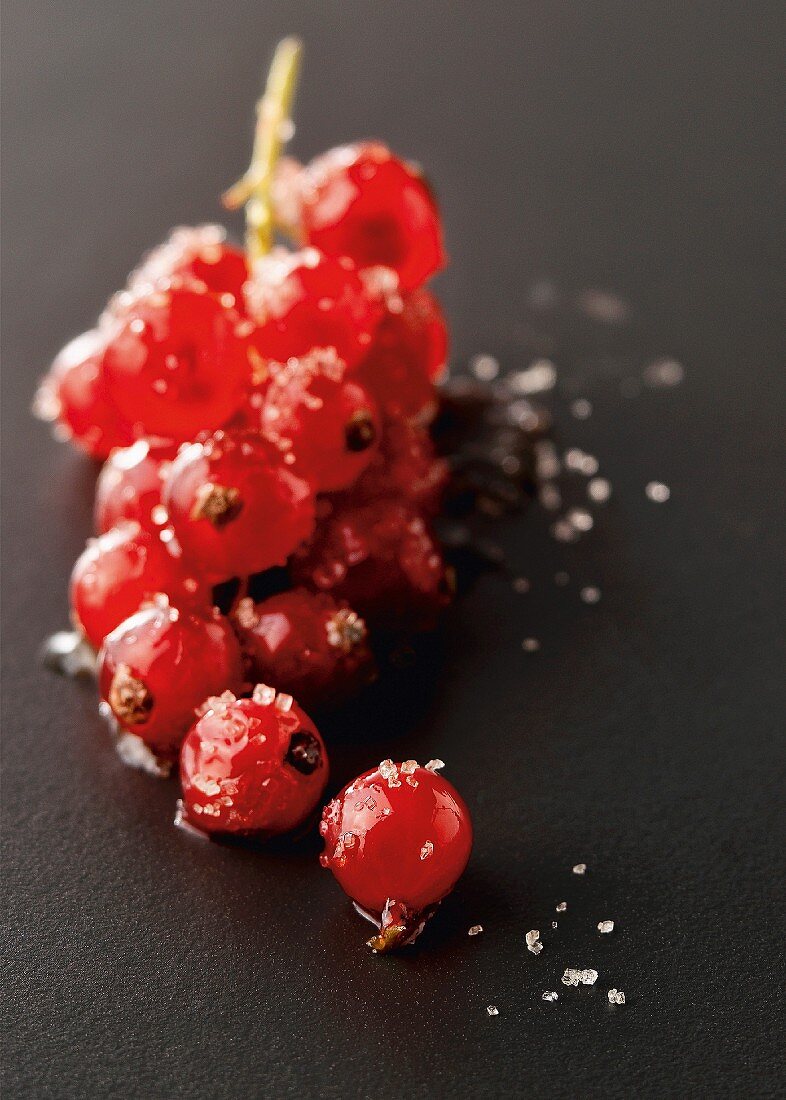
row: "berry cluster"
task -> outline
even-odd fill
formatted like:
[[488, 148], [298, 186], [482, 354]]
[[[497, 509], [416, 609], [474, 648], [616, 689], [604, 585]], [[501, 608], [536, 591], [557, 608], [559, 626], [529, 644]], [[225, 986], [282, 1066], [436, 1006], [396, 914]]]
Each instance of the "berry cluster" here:
[[[337, 148], [304, 166], [276, 159], [291, 81], [278, 55], [262, 109], [251, 169], [226, 198], [230, 205], [248, 204], [248, 251], [231, 246], [218, 226], [176, 230], [131, 274], [126, 288], [112, 298], [93, 330], [66, 345], [41, 385], [36, 407], [66, 437], [103, 464], [96, 489], [95, 532], [72, 572], [70, 595], [74, 626], [96, 651], [102, 705], [125, 738], [136, 738], [160, 762], [180, 761], [183, 819], [204, 832], [268, 835], [294, 830], [312, 815], [329, 776], [325, 745], [302, 705], [315, 712], [341, 701], [375, 677], [375, 640], [431, 628], [450, 597], [449, 575], [430, 523], [439, 506], [446, 473], [428, 434], [447, 351], [447, 329], [438, 301], [423, 284], [444, 265], [441, 225], [434, 197], [419, 171], [375, 141]], [[355, 887], [347, 860], [334, 854], [352, 836], [370, 835], [372, 821], [345, 820], [333, 838], [334, 801], [324, 829], [338, 881], [384, 925], [408, 928], [453, 885], [469, 855], [468, 823], [457, 840], [453, 824], [468, 817], [460, 799], [431, 772], [404, 766], [407, 787], [382, 801], [392, 817], [365, 847], [374, 889]], [[385, 888], [384, 865], [402, 835], [411, 840], [408, 817], [422, 818], [432, 832], [398, 862], [394, 891]], [[376, 789], [375, 771], [348, 788], [349, 795]], [[273, 247], [272, 226], [296, 241], [294, 248]], [[220, 602], [216, 588], [235, 581], [232, 604]], [[277, 595], [252, 599], [275, 574]], [[433, 845], [434, 858], [421, 863], [424, 844]]]

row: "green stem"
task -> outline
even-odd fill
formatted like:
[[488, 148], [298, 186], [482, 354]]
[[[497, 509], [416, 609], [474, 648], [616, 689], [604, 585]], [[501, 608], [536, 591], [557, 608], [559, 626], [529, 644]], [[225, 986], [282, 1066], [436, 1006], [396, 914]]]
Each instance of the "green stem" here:
[[222, 201], [229, 210], [246, 206], [246, 245], [249, 258], [252, 262], [270, 251], [273, 242], [274, 222], [271, 199], [271, 189], [275, 168], [287, 138], [286, 131], [296, 87], [303, 47], [301, 41], [294, 37], [289, 37], [278, 43], [268, 75], [265, 91], [257, 104], [257, 118], [251, 163], [244, 176], [223, 195]]

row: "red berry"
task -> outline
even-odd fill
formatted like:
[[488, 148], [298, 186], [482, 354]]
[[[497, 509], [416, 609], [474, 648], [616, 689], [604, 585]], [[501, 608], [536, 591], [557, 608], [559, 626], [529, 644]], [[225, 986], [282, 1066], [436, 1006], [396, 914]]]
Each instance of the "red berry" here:
[[313, 540], [297, 550], [290, 563], [294, 583], [331, 594], [336, 598], [343, 599], [373, 626], [396, 631], [430, 629], [435, 626], [439, 613], [450, 600], [449, 581], [440, 551], [423, 518], [410, 508], [393, 500], [384, 499], [369, 505], [336, 507], [319, 522]]
[[102, 367], [107, 392], [139, 436], [155, 436], [180, 442], [190, 440], [202, 430], [212, 430], [223, 424], [240, 405], [251, 375], [247, 341], [236, 311], [224, 307], [217, 297], [192, 285], [174, 282], [123, 302], [105, 322], [112, 328]]
[[100, 330], [91, 330], [71, 341], [57, 356], [47, 376], [43, 379], [36, 396], [34, 411], [41, 419], [57, 423], [57, 430], [94, 458], [105, 459], [114, 447], [125, 446], [133, 440], [132, 432], [109, 399], [101, 374], [100, 366], [106, 338]]
[[437, 760], [422, 768], [413, 759], [397, 765], [388, 759], [347, 786], [324, 810], [320, 830], [326, 844], [320, 862], [331, 870], [343, 889], [380, 926], [380, 934], [368, 943], [377, 950], [388, 950], [413, 940], [435, 907], [453, 888], [466, 867], [472, 847], [472, 823], [466, 804], [453, 786], [433, 770], [443, 765]]
[[422, 515], [433, 516], [438, 512], [449, 474], [449, 467], [445, 459], [436, 457], [429, 431], [405, 421], [390, 420], [386, 423], [380, 445], [368, 466], [347, 494], [354, 505], [371, 503], [382, 498], [395, 498], [411, 506]]
[[316, 806], [328, 779], [328, 761], [325, 746], [315, 726], [290, 696], [280, 694], [265, 685], [257, 685], [251, 698], [237, 699], [230, 691], [207, 701], [207, 709], [187, 735], [181, 750], [180, 769], [185, 816], [191, 824], [208, 832], [270, 836], [291, 831], [306, 820]]
[[249, 575], [283, 563], [299, 543], [311, 534], [314, 524], [314, 498], [309, 484], [291, 471], [277, 446], [254, 433], [218, 431], [206, 440], [182, 449], [170, 469], [165, 480], [163, 500], [176, 535], [186, 557], [216, 580]]
[[325, 594], [315, 594], [303, 589], [294, 589], [255, 604], [250, 598], [241, 600], [234, 613], [235, 625], [249, 665], [249, 678], [275, 685], [277, 689], [290, 693], [311, 710], [342, 702], [374, 677], [373, 659], [367, 645], [365, 623], [354, 611]]
[[436, 202], [431, 190], [417, 169], [394, 156], [381, 143], [362, 143], [335, 148], [308, 164], [301, 182], [301, 230], [304, 240], [332, 256], [349, 256], [359, 268], [382, 265], [396, 270], [402, 290], [414, 289], [438, 271], [445, 263], [440, 220]]
[[293, 455], [293, 468], [319, 491], [339, 490], [351, 485], [371, 460], [380, 431], [374, 400], [360, 384], [345, 378], [345, 366], [333, 349], [316, 349], [308, 355], [274, 367], [261, 414], [262, 431]]
[[262, 357], [282, 362], [305, 354], [315, 347], [335, 348], [338, 356], [351, 366], [357, 363], [371, 346], [374, 331], [381, 314], [380, 304], [369, 292], [348, 258], [329, 258], [312, 247], [293, 253], [277, 250], [256, 263], [251, 280], [246, 284], [246, 299], [249, 313], [260, 326], [252, 340]]
[[73, 619], [92, 646], [99, 648], [107, 634], [158, 593], [164, 593], [174, 604], [209, 609], [209, 590], [186, 572], [181, 561], [172, 555], [157, 533], [143, 530], [137, 522], [125, 521], [95, 539], [91, 539], [73, 568], [70, 584], [70, 597]]
[[209, 697], [225, 690], [239, 691], [242, 685], [242, 661], [239, 644], [228, 621], [215, 609], [210, 616], [200, 616], [177, 609], [161, 599], [122, 622], [105, 639], [99, 657], [99, 684], [101, 696], [122, 729], [139, 736], [158, 756], [173, 756], [194, 721], [196, 709]]
[[[179, 276], [202, 283], [212, 293], [221, 296], [223, 304], [244, 311], [243, 287], [249, 275], [245, 253], [226, 243], [224, 228], [216, 225], [203, 225], [196, 227], [180, 227], [173, 230], [166, 241], [146, 255], [140, 267], [133, 272], [129, 280], [132, 290], [143, 291], [174, 276]], [[231, 295], [231, 301], [224, 296]]]
[[[437, 300], [427, 291], [420, 289], [402, 300], [391, 297], [388, 309], [377, 330], [371, 350], [357, 371], [358, 377], [376, 398], [380, 407], [388, 417], [427, 420], [433, 417], [436, 407], [437, 396], [433, 384], [444, 372], [447, 353], [447, 327]], [[401, 309], [392, 309], [393, 304]]]
[[148, 530], [156, 530], [165, 524], [166, 518], [161, 503], [163, 476], [176, 453], [175, 447], [167, 446], [156, 446], [145, 440], [140, 440], [129, 447], [116, 449], [103, 466], [96, 485], [95, 524], [99, 533], [106, 531], [122, 520], [135, 520]]

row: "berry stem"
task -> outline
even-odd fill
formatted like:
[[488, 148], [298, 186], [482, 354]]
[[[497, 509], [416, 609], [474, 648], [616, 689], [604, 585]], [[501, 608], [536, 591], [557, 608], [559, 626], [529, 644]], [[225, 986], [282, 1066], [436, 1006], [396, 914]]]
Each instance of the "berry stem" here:
[[271, 200], [271, 188], [275, 167], [288, 136], [287, 131], [302, 55], [302, 43], [297, 37], [287, 37], [278, 44], [270, 68], [264, 94], [258, 101], [256, 110], [257, 118], [251, 164], [242, 178], [225, 192], [222, 198], [223, 206], [233, 210], [246, 205], [246, 245], [249, 258], [252, 262], [269, 252], [273, 242], [274, 222]]

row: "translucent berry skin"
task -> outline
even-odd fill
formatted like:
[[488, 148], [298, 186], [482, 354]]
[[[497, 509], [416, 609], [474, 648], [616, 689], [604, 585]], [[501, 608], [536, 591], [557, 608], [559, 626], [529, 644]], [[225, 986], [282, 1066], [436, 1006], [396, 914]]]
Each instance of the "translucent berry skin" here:
[[396, 270], [402, 290], [415, 289], [445, 265], [440, 218], [435, 199], [427, 183], [414, 167], [397, 158], [382, 144], [369, 142], [335, 148], [312, 161], [306, 168], [301, 184], [300, 230], [303, 240], [332, 256], [349, 256], [359, 268], [382, 265]]
[[163, 501], [184, 556], [211, 578], [221, 580], [262, 571], [276, 565], [283, 565], [294, 548], [314, 530], [314, 499], [310, 485], [290, 470], [277, 446], [252, 432], [219, 432], [180, 451], [167, 474], [164, 485]]
[[[453, 888], [466, 867], [472, 848], [473, 830], [468, 808], [456, 789], [438, 773], [416, 765], [409, 775], [401, 773], [401, 766], [388, 761], [357, 778], [324, 808], [320, 830], [326, 846], [320, 862], [331, 870], [344, 891], [364, 909], [379, 917], [390, 901], [405, 907], [412, 915], [421, 913], [444, 898]], [[403, 767], [413, 767], [414, 760]]]
[[435, 412], [437, 397], [433, 383], [444, 375], [448, 346], [447, 327], [437, 300], [427, 291], [420, 289], [399, 302], [401, 310], [388, 309], [376, 332], [374, 342], [368, 355], [357, 371], [357, 376], [374, 396], [384, 414], [391, 419], [429, 420]]
[[349, 487], [368, 465], [378, 444], [381, 428], [375, 401], [363, 386], [345, 377], [345, 366], [332, 349], [319, 349], [298, 360], [274, 367], [261, 414], [262, 431], [288, 450], [294, 458], [293, 469], [311, 483], [316, 491], [334, 491]]
[[123, 621], [105, 639], [99, 655], [99, 687], [101, 696], [122, 728], [140, 737], [158, 757], [172, 757], [194, 721], [196, 709], [209, 697], [227, 690], [239, 692], [242, 686], [242, 660], [239, 645], [229, 622], [216, 611], [204, 617], [179, 610], [160, 600]]
[[190, 823], [206, 832], [266, 836], [289, 832], [304, 822], [316, 808], [330, 772], [324, 743], [311, 720], [291, 698], [259, 685], [252, 698], [236, 700], [230, 694], [209, 701], [209, 709], [193, 726], [181, 747], [180, 770], [185, 815]]
[[[146, 255], [142, 263], [132, 274], [129, 280], [129, 288], [144, 290], [174, 276], [196, 281], [204, 285], [209, 292], [222, 297], [222, 303], [243, 312], [244, 308], [243, 287], [249, 276], [248, 264], [244, 253], [226, 242], [225, 229], [216, 225], [203, 225], [196, 227], [180, 227], [173, 230], [165, 242]], [[225, 295], [231, 295], [230, 301]]]
[[201, 430], [213, 430], [229, 419], [241, 403], [251, 375], [247, 341], [237, 313], [223, 305], [217, 297], [194, 285], [174, 282], [126, 301], [112, 321], [112, 331], [103, 357], [102, 372], [108, 395], [140, 438], [154, 436], [178, 442], [192, 440]]
[[106, 635], [158, 593], [166, 594], [174, 604], [210, 611], [210, 590], [186, 571], [182, 562], [171, 554], [157, 532], [145, 531], [134, 521], [124, 521], [96, 539], [91, 539], [73, 569], [70, 582], [70, 601], [74, 622], [95, 649], [100, 647]]
[[351, 260], [345, 257], [330, 258], [311, 247], [292, 254], [279, 249], [257, 262], [245, 290], [248, 311], [259, 327], [253, 337], [254, 345], [262, 357], [282, 362], [305, 354], [315, 347], [334, 348], [338, 355], [348, 366], [356, 365], [369, 349], [382, 311], [381, 302], [366, 289]]
[[448, 461], [436, 456], [433, 443], [427, 429], [402, 420], [389, 420], [385, 424], [381, 441], [368, 466], [342, 500], [349, 499], [355, 505], [372, 503], [385, 498], [394, 498], [409, 505], [422, 515], [432, 517], [438, 513], [449, 475]]
[[105, 463], [97, 480], [94, 515], [96, 530], [101, 534], [123, 520], [134, 520], [147, 530], [157, 530], [163, 525], [160, 516], [154, 516], [154, 509], [160, 506], [163, 486], [163, 475], [176, 454], [176, 448], [169, 446], [156, 446], [145, 440], [140, 440], [129, 447], [115, 449]]
[[328, 592], [335, 598], [344, 600], [363, 617], [370, 626], [395, 632], [433, 629], [443, 608], [450, 602], [451, 588], [441, 553], [423, 518], [414, 510], [395, 500], [383, 499], [369, 505], [336, 507], [319, 522], [313, 540], [298, 549], [289, 566], [294, 583], [314, 590]]
[[34, 410], [41, 419], [56, 422], [62, 432], [80, 448], [92, 457], [103, 460], [109, 455], [113, 448], [125, 446], [134, 440], [132, 431], [110, 400], [101, 375], [101, 362], [106, 341], [105, 335], [97, 330], [92, 330], [78, 337], [65, 346], [55, 359], [49, 372], [40, 385], [36, 398]]
[[349, 698], [374, 677], [374, 661], [367, 644], [367, 633], [364, 621], [345, 604], [333, 600], [329, 595], [294, 589], [255, 604], [251, 599], [241, 600], [232, 616], [247, 663], [247, 675], [250, 680], [269, 684], [294, 696], [309, 710], [318, 710], [335, 705]]

